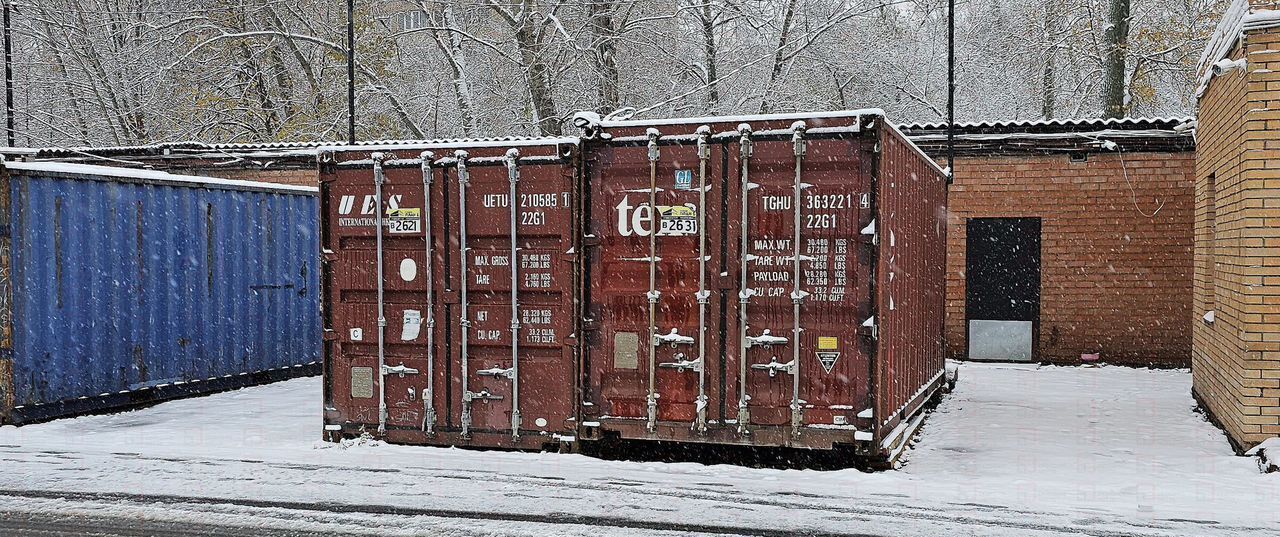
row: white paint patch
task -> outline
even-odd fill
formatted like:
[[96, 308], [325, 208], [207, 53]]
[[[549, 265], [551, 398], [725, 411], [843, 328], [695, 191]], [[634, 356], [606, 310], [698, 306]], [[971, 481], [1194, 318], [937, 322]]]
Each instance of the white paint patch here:
[[406, 282], [413, 281], [417, 275], [417, 266], [415, 261], [410, 258], [405, 258], [400, 262], [399, 273], [401, 278]]
[[544, 418], [540, 417], [535, 420], [535, 424], [539, 427], [546, 427], [548, 423], [548, 421]]

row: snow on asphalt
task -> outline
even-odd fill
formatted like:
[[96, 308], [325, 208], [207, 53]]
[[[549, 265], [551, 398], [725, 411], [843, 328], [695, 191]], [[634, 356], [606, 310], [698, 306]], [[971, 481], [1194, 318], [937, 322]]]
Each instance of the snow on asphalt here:
[[[602, 461], [578, 455], [492, 452], [372, 444], [347, 447], [320, 442], [320, 379], [307, 378], [200, 398], [166, 403], [138, 411], [0, 429], [0, 489], [131, 494], [386, 506], [494, 515], [586, 515], [648, 524], [674, 522], [789, 531], [899, 535], [1280, 535], [1280, 474], [1262, 474], [1253, 458], [1233, 456], [1223, 434], [1194, 412], [1189, 372], [1111, 367], [1079, 368], [963, 364], [959, 385], [929, 418], [903, 469], [888, 472], [771, 470], [718, 465]], [[353, 528], [364, 525], [378, 533], [428, 535], [453, 526], [425, 517], [325, 513], [306, 512], [307, 527]], [[227, 516], [210, 506], [176, 508], [121, 501], [124, 512], [152, 509], [154, 515], [218, 521]], [[539, 523], [477, 520], [456, 527], [481, 528], [493, 535], [548, 533]], [[31, 509], [49, 503], [0, 495], [0, 509]], [[68, 500], [58, 505], [64, 512], [101, 511], [101, 503]], [[290, 520], [269, 509], [250, 509], [255, 520]], [[558, 526], [554, 534], [579, 533], [579, 526]], [[616, 529], [594, 534], [640, 534]]]

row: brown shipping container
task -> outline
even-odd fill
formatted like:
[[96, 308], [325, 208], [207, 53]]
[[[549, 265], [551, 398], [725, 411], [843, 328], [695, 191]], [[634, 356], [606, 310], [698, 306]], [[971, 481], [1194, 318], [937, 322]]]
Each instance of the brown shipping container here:
[[325, 430], [329, 440], [368, 432], [398, 443], [539, 449], [573, 439], [577, 430], [577, 300], [580, 283], [578, 267], [578, 154], [576, 138], [448, 142], [384, 148], [340, 148], [322, 155], [321, 185], [325, 274]]
[[946, 185], [943, 171], [874, 110], [813, 114], [582, 123], [585, 165], [584, 240], [585, 317], [583, 439], [621, 438], [827, 449], [849, 446], [864, 456], [893, 457], [918, 421], [918, 411], [942, 384]]

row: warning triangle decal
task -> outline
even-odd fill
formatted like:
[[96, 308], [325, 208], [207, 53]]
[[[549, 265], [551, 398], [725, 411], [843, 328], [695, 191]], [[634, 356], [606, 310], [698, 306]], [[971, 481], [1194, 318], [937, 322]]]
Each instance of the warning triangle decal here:
[[837, 351], [818, 351], [816, 354], [826, 373], [830, 374], [841, 353]]

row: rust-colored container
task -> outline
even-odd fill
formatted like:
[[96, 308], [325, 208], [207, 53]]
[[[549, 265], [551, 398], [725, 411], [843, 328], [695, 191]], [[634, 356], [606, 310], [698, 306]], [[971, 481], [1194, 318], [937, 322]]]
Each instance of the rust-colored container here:
[[646, 122], [581, 120], [585, 161], [584, 244], [585, 314], [583, 439], [619, 438], [830, 449], [847, 445], [865, 456], [893, 457], [907, 437], [919, 409], [942, 384], [946, 183], [943, 171], [874, 110], [818, 114], [707, 118]]
[[577, 346], [580, 276], [578, 269], [578, 154], [576, 138], [446, 142], [384, 148], [342, 148], [322, 153], [321, 190], [326, 273], [325, 428], [330, 439], [368, 432], [399, 443], [538, 449], [572, 440], [577, 430]]

